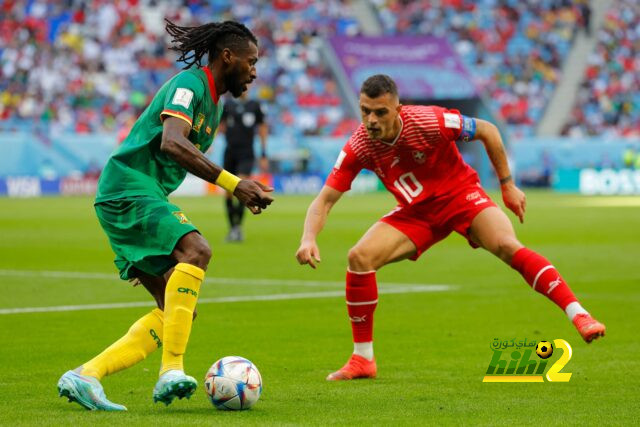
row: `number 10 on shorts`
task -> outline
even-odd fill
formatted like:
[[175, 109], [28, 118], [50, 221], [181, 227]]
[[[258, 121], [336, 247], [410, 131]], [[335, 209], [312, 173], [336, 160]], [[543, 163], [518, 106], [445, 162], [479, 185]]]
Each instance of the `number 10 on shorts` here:
[[417, 180], [415, 176], [411, 171], [400, 176], [393, 184], [403, 196], [407, 201], [409, 203], [423, 191], [423, 187], [421, 183]]

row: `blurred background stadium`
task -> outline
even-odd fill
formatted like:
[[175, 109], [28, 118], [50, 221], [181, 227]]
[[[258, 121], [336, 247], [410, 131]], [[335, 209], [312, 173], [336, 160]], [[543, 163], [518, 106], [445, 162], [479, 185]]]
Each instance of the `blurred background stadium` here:
[[[511, 162], [519, 184], [593, 194], [640, 193], [640, 5], [635, 0], [528, 0], [442, 0], [438, 1], [366, 0], [285, 0], [263, 1], [227, 0], [143, 0], [85, 1], [2, 0], [0, 8], [0, 195], [19, 196], [92, 193], [102, 165], [115, 145], [121, 141], [160, 85], [182, 67], [168, 48], [169, 39], [164, 30], [164, 17], [186, 26], [216, 20], [233, 19], [243, 22], [259, 36], [261, 58], [258, 64], [258, 80], [251, 89], [251, 97], [262, 102], [270, 129], [268, 153], [276, 191], [291, 193], [316, 193], [343, 143], [358, 124], [357, 87], [368, 75], [382, 71], [397, 79], [404, 103], [437, 103], [498, 123], [508, 144]], [[483, 183], [490, 187], [496, 182], [480, 143], [462, 147], [466, 160], [480, 172]], [[204, 194], [212, 190], [195, 180], [187, 180], [180, 194]], [[363, 176], [356, 188], [361, 191], [379, 191], [375, 177]], [[220, 134], [209, 156], [219, 163], [225, 142]]]
[[[640, 369], [638, 332], [640, 221], [640, 8], [638, 0], [343, 0], [170, 0], [0, 0], [0, 343], [0, 360], [6, 362], [0, 382], [0, 425], [205, 425], [209, 424], [294, 425], [540, 424], [542, 420], [561, 425], [637, 425]], [[260, 367], [265, 387], [261, 401], [249, 412], [235, 415], [214, 412], [202, 391], [165, 409], [151, 404], [151, 388], [157, 379], [159, 354], [103, 382], [111, 400], [128, 405], [129, 415], [89, 414], [56, 398], [55, 385], [60, 375], [115, 340], [154, 303], [142, 287], [130, 289], [118, 278], [111, 250], [93, 212], [93, 196], [102, 166], [161, 84], [180, 70], [164, 29], [164, 17], [184, 26], [231, 18], [243, 22], [259, 36], [261, 60], [249, 96], [261, 102], [269, 125], [268, 154], [276, 201], [262, 216], [247, 218], [244, 244], [223, 244], [227, 229], [222, 200], [211, 186], [189, 176], [174, 199], [210, 242], [214, 255], [201, 296], [186, 363], [199, 381], [216, 358], [234, 354], [248, 357]], [[378, 273], [381, 297], [376, 314], [376, 351], [379, 379], [329, 385], [323, 378], [342, 364], [352, 345], [343, 299], [346, 253], [367, 228], [395, 205], [374, 175], [360, 174], [352, 193], [336, 206], [319, 240], [324, 262], [316, 271], [298, 266], [294, 258], [306, 210], [351, 132], [358, 126], [357, 96], [359, 84], [370, 74], [387, 72], [397, 80], [404, 103], [436, 103], [493, 121], [501, 128], [518, 185], [529, 188], [526, 223], [513, 225], [524, 243], [550, 258], [593, 314], [607, 325], [607, 337], [587, 347], [557, 308], [523, 284], [520, 276], [484, 251], [470, 251], [464, 239], [454, 236], [433, 248], [418, 261], [389, 265]], [[482, 384], [491, 355], [488, 344], [496, 338], [565, 339], [574, 347], [573, 359], [563, 372], [574, 372], [569, 384]], [[496, 179], [481, 143], [460, 145], [465, 159], [479, 171], [484, 186], [495, 189]], [[226, 141], [219, 134], [208, 156], [220, 164]]]

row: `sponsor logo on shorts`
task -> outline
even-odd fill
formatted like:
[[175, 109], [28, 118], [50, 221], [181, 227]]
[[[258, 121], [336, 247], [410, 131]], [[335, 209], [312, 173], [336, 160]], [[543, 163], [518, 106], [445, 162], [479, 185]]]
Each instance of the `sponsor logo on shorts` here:
[[476, 205], [482, 204], [488, 202], [488, 199], [486, 198], [482, 198], [478, 200], [473, 204]]
[[171, 213], [178, 219], [178, 221], [182, 224], [190, 223], [190, 221], [185, 215], [182, 211], [176, 211], [174, 212]]
[[181, 287], [177, 289], [179, 293], [185, 293], [192, 296], [197, 297], [198, 295], [198, 293], [190, 288]]
[[479, 191], [475, 191], [475, 192], [467, 194], [466, 196], [466, 200], [469, 201], [471, 201], [480, 198], [481, 196]]

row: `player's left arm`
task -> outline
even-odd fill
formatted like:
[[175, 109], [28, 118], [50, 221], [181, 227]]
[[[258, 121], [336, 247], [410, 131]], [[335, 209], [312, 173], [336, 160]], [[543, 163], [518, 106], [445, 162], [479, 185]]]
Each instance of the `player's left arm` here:
[[475, 139], [481, 140], [489, 157], [499, 179], [502, 193], [502, 197], [506, 207], [512, 211], [519, 219], [521, 223], [524, 221], [524, 215], [526, 207], [526, 195], [515, 184], [514, 180], [511, 174], [507, 159], [506, 151], [498, 128], [493, 124], [487, 121], [477, 118], [471, 119], [465, 117], [466, 120], [475, 120]]

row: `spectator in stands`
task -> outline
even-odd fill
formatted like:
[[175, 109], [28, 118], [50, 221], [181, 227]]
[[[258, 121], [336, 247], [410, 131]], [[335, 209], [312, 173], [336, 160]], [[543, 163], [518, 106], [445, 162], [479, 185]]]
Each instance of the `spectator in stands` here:
[[596, 49], [589, 57], [584, 79], [577, 95], [571, 116], [563, 129], [563, 135], [578, 137], [588, 135], [599, 135], [615, 137], [624, 136], [640, 136], [640, 78], [637, 71], [640, 67], [638, 43], [640, 43], [640, 4], [633, 0], [615, 0], [607, 13], [603, 27], [597, 34], [598, 42]]
[[358, 27], [348, 4], [338, 0], [321, 2], [297, 1], [202, 0], [161, 2], [154, 0], [79, 0], [68, 2], [16, 0], [11, 2], [0, 1], [3, 15], [0, 26], [0, 117], [4, 128], [31, 127], [35, 121], [51, 130], [82, 132], [116, 132], [126, 128], [146, 106], [149, 100], [144, 94], [153, 93], [162, 82], [177, 72], [163, 32], [163, 18], [169, 18], [186, 25], [197, 25], [213, 16], [242, 21], [254, 29], [261, 40], [260, 81], [256, 82], [258, 94], [272, 118], [274, 132], [284, 132], [289, 114], [293, 124], [303, 126], [293, 132], [325, 135], [350, 133], [349, 121], [322, 59], [318, 36], [358, 33]]
[[497, 2], [493, 0], [450, 0], [438, 2], [427, 1], [373, 0], [377, 7], [382, 25], [388, 34], [430, 34], [448, 38], [474, 75], [476, 86], [485, 93], [493, 109], [508, 125], [513, 136], [532, 135], [535, 125], [539, 120], [559, 78], [563, 60], [568, 54], [580, 16], [577, 7], [564, 0], [547, 0], [531, 1], [505, 0]]

